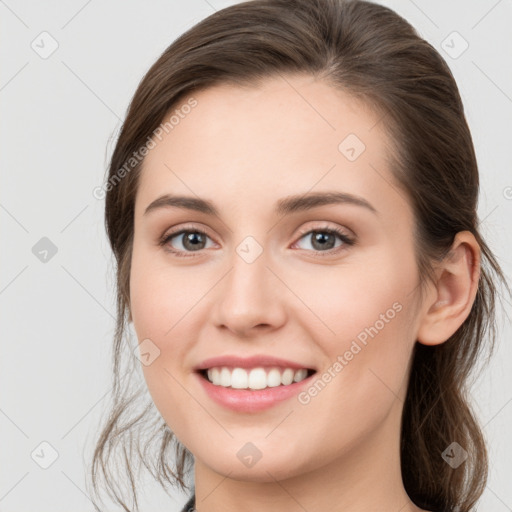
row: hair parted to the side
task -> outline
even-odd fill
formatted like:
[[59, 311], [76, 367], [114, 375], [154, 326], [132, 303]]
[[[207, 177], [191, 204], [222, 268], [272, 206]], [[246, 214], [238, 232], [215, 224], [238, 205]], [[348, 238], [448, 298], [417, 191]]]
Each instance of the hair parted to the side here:
[[[480, 234], [477, 213], [479, 178], [475, 151], [456, 82], [447, 64], [430, 44], [421, 38], [411, 25], [391, 9], [363, 0], [253, 0], [222, 9], [185, 32], [164, 51], [141, 81], [132, 99], [109, 165], [109, 180], [143, 146], [171, 109], [200, 90], [223, 82], [250, 87], [269, 77], [303, 74], [311, 75], [358, 98], [380, 115], [382, 125], [390, 140], [389, 165], [398, 184], [412, 204], [415, 217], [416, 256], [421, 278], [420, 292], [433, 275], [433, 264], [447, 254], [457, 232], [467, 230], [474, 234], [483, 254], [477, 295], [468, 318], [451, 338], [438, 346], [415, 345], [401, 428], [401, 467], [405, 489], [412, 501], [423, 509], [471, 511], [484, 490], [489, 469], [484, 437], [470, 406], [468, 380], [486, 347], [491, 356], [496, 338], [495, 302], [499, 296], [498, 281], [511, 293], [498, 262]], [[122, 478], [116, 459], [125, 470], [134, 506], [138, 511], [135, 463], [142, 463], [165, 489], [169, 485], [189, 489], [186, 480], [193, 465], [192, 455], [177, 440], [156, 410], [142, 381], [132, 390], [138, 365], [126, 336], [129, 314], [129, 277], [134, 228], [134, 204], [142, 161], [106, 193], [105, 226], [117, 263], [117, 320], [113, 346], [113, 405], [96, 444], [90, 472], [96, 496], [101, 472], [108, 494], [126, 510], [133, 510], [124, 502], [128, 496], [118, 485]], [[467, 461], [454, 470], [440, 455], [455, 440], [469, 453]]]

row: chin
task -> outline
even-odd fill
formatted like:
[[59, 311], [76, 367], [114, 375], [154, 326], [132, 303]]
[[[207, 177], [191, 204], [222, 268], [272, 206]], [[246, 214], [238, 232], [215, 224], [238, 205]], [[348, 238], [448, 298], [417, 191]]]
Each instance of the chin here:
[[211, 452], [208, 454], [208, 458], [202, 460], [204, 464], [210, 467], [210, 469], [221, 475], [234, 480], [264, 483], [270, 483], [295, 477], [311, 469], [299, 464], [296, 455], [290, 454], [287, 456], [280, 454], [279, 459], [276, 459], [275, 449], [270, 456], [265, 457], [264, 452], [259, 460], [243, 462], [243, 453], [240, 457], [236, 455], [219, 455], [213, 458]]

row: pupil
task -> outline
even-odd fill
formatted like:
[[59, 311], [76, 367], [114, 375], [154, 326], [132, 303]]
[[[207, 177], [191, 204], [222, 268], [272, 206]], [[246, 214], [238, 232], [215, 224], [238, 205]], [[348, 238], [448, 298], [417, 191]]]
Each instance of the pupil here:
[[202, 235], [199, 233], [190, 233], [186, 236], [185, 240], [186, 240], [185, 246], [190, 243], [193, 248], [198, 249], [198, 244], [202, 243], [200, 239]]
[[327, 248], [325, 247], [332, 248], [334, 244], [330, 244], [324, 240], [329, 237], [333, 238], [331, 234], [327, 234], [320, 232], [316, 232], [314, 238], [315, 243], [319, 243], [320, 245], [319, 246], [323, 248]]

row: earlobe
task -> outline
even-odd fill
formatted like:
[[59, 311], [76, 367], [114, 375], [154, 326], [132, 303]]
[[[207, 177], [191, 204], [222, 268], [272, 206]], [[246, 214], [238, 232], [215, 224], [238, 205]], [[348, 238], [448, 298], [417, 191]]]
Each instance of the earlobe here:
[[426, 345], [435, 345], [443, 343], [451, 337], [463, 323], [469, 315], [477, 293], [480, 274], [480, 248], [473, 234], [468, 231], [462, 231], [457, 234], [448, 254], [440, 265], [434, 290], [425, 301], [422, 316], [417, 335], [417, 341]]

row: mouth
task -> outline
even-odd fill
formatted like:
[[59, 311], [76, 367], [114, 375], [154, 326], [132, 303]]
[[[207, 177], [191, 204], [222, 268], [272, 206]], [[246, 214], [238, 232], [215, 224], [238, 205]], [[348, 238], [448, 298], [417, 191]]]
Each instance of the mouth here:
[[216, 366], [211, 368], [196, 370], [199, 375], [214, 386], [236, 390], [251, 390], [255, 391], [286, 386], [303, 381], [316, 373], [316, 370], [309, 368], [299, 368], [301, 369], [274, 366], [270, 367], [265, 367], [261, 366], [252, 368], [231, 367], [223, 366]]

